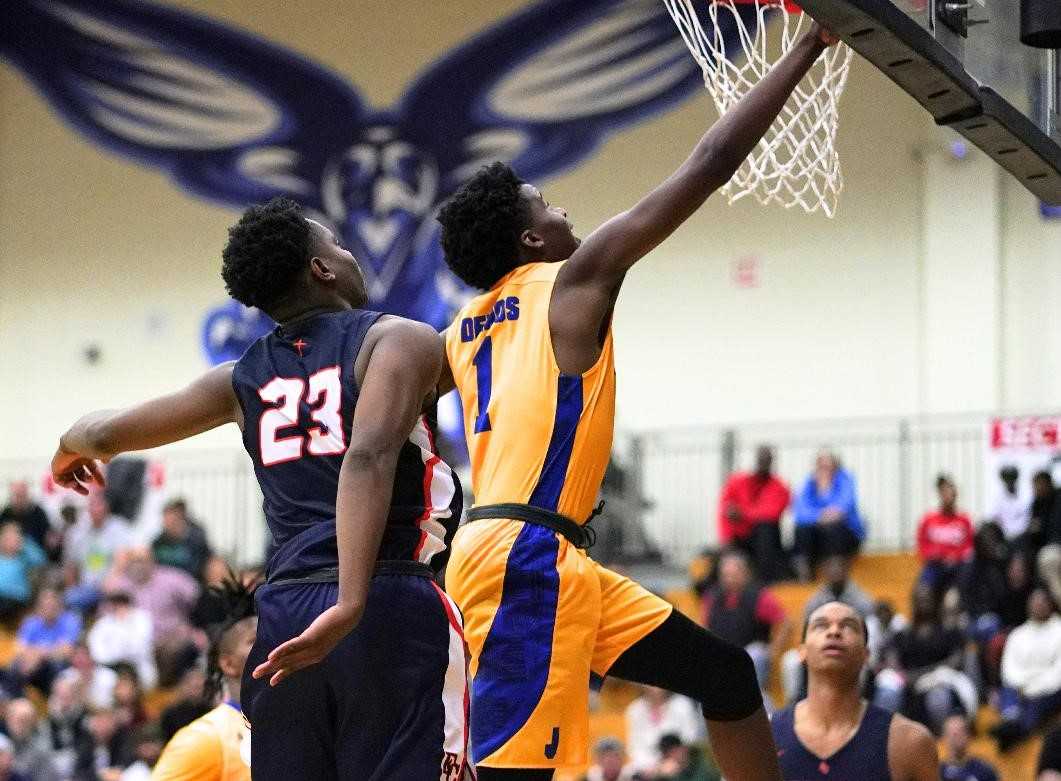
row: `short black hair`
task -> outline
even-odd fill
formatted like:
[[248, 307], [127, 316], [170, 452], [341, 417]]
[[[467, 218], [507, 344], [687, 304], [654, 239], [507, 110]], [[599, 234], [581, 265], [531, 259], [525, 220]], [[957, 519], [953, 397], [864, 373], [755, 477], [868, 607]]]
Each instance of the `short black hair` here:
[[310, 226], [298, 204], [286, 198], [274, 198], [266, 203], [250, 207], [229, 230], [229, 239], [223, 251], [222, 275], [228, 292], [233, 298], [247, 306], [257, 307], [266, 311], [286, 296], [297, 281], [311, 250], [311, 237]]
[[231, 630], [243, 621], [256, 615], [254, 596], [254, 584], [247, 586], [230, 568], [228, 574], [219, 586], [211, 587], [210, 592], [221, 601], [225, 615], [222, 621], [208, 628], [208, 635], [211, 640], [207, 656], [207, 678], [205, 695], [208, 699], [212, 699], [220, 694], [224, 676], [220, 666], [220, 657], [229, 650], [228, 646], [231, 638]]
[[949, 485], [956, 488], [955, 483], [951, 476], [945, 473], [941, 473], [937, 476], [936, 483], [936, 488], [939, 489], [943, 487], [943, 485]]
[[520, 188], [524, 183], [507, 164], [496, 162], [482, 168], [458, 189], [441, 209], [437, 218], [442, 227], [441, 242], [447, 265], [458, 278], [472, 287], [487, 290], [518, 265], [520, 235], [529, 223], [528, 206], [520, 194]]
[[832, 600], [831, 602], [823, 604], [808, 613], [804, 621], [801, 636], [801, 640], [805, 643], [809, 629], [811, 617], [822, 607], [833, 602], [836, 602], [850, 608], [857, 618], [860, 626], [864, 643], [868, 646], [868, 625], [865, 616], [856, 608], [852, 605], [841, 600]]

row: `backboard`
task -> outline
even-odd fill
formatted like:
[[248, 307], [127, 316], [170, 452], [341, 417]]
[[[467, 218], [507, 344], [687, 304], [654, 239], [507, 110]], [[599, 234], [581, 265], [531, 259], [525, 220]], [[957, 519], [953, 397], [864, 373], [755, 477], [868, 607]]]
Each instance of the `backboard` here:
[[1019, 0], [799, 0], [801, 7], [835, 31], [841, 38], [919, 101], [939, 124], [950, 126], [992, 157], [1046, 203], [1061, 204], [1061, 55], [1059, 51], [1025, 46], [1020, 39], [1020, 5]]

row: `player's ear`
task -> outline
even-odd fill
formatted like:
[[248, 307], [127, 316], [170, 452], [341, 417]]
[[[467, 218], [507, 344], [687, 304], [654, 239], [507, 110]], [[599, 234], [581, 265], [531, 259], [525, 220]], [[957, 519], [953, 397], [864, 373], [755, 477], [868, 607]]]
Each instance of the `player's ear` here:
[[521, 244], [533, 250], [540, 250], [544, 248], [544, 239], [537, 233], [530, 229], [522, 231], [520, 238]]
[[313, 256], [310, 260], [310, 267], [311, 273], [316, 279], [324, 281], [334, 281], [336, 276], [326, 260], [318, 256]]

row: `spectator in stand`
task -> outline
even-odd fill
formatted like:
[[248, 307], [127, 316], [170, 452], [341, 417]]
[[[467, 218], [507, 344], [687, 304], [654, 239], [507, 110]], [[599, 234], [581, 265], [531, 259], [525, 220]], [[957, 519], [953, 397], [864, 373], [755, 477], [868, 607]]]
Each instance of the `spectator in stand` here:
[[1033, 497], [1029, 512], [1029, 524], [1027, 538], [1029, 551], [1036, 556], [1043, 546], [1047, 544], [1047, 536], [1050, 531], [1059, 493], [1058, 489], [1054, 487], [1052, 475], [1049, 471], [1042, 470], [1034, 474], [1032, 480]]
[[183, 499], [174, 499], [167, 503], [163, 510], [162, 521], [163, 529], [159, 536], [152, 542], [152, 551], [158, 564], [182, 570], [197, 580], [203, 581], [206, 564], [212, 555], [205, 531], [201, 525], [188, 517], [186, 504]]
[[915, 590], [913, 600], [913, 617], [909, 627], [897, 633], [890, 648], [885, 650], [885, 667], [876, 677], [875, 704], [893, 711], [901, 710], [907, 716], [928, 726], [938, 735], [947, 716], [959, 710], [969, 717], [975, 715], [979, 700], [975, 685], [968, 675], [963, 672], [965, 639], [960, 627], [945, 625], [941, 620], [940, 611], [931, 589], [921, 584]]
[[1048, 592], [1042, 588], [1035, 588], [1028, 599], [1028, 621], [1012, 631], [1007, 638], [1002, 658], [1002, 686], [999, 699], [1000, 723], [991, 730], [999, 743], [1000, 750], [1005, 751], [1027, 736], [1061, 710], [1061, 618], [1055, 611]]
[[86, 724], [87, 730], [82, 736], [78, 746], [73, 781], [117, 781], [120, 777], [121, 771], [135, 761], [130, 731], [120, 726], [116, 712], [112, 709], [97, 709], [89, 713]]
[[62, 777], [55, 766], [47, 736], [41, 728], [36, 708], [30, 700], [21, 698], [12, 701], [7, 705], [4, 716], [4, 730], [12, 742], [14, 754], [14, 769], [33, 781], [59, 781]]
[[756, 450], [756, 471], [749, 473], [735, 473], [729, 477], [720, 496], [718, 513], [719, 537], [723, 545], [735, 546], [743, 550], [755, 561], [761, 579], [768, 583], [788, 577], [788, 568], [781, 542], [780, 521], [790, 502], [790, 492], [787, 486], [772, 473], [774, 456], [771, 447], [761, 444]]
[[63, 779], [71, 778], [75, 764], [76, 748], [85, 733], [86, 709], [84, 695], [84, 689], [77, 674], [72, 670], [68, 670], [58, 677], [54, 683], [51, 696], [48, 701], [48, 711], [45, 723], [45, 728], [54, 765]]
[[857, 506], [856, 484], [853, 476], [843, 468], [835, 454], [824, 449], [817, 454], [814, 472], [807, 478], [794, 506], [796, 528], [794, 564], [799, 578], [807, 583], [812, 577], [816, 566], [821, 559], [836, 555], [851, 556], [859, 550], [865, 535], [864, 525]]
[[50, 693], [51, 685], [58, 673], [69, 665], [82, 628], [81, 618], [76, 612], [64, 610], [61, 592], [54, 587], [44, 587], [39, 591], [34, 612], [25, 618], [18, 632], [14, 665], [20, 679], [36, 687], [47, 697]]
[[703, 603], [703, 625], [720, 637], [745, 648], [753, 660], [761, 690], [767, 688], [772, 658], [778, 658], [787, 645], [792, 628], [784, 610], [773, 593], [755, 583], [746, 554], [737, 548], [722, 552], [719, 561], [719, 582], [705, 593]]
[[1006, 574], [1007, 548], [1000, 528], [995, 523], [985, 523], [977, 531], [974, 538], [974, 553], [971, 560], [962, 565], [957, 578], [957, 586], [961, 604], [967, 615], [970, 632], [978, 644], [985, 645], [1002, 629], [1001, 613], [1006, 594]]
[[196, 581], [184, 571], [172, 567], [157, 566], [150, 550], [145, 547], [136, 547], [128, 550], [116, 562], [115, 573], [106, 579], [107, 587], [134, 595], [134, 605], [148, 613], [152, 619], [153, 642], [160, 667], [162, 686], [172, 686], [184, 670], [193, 664], [206, 644], [205, 634], [193, 630], [189, 617], [199, 597], [200, 589]]
[[630, 766], [635, 773], [650, 774], [660, 763], [659, 742], [663, 735], [670, 733], [677, 734], [683, 742], [693, 744], [703, 740], [704, 719], [699, 708], [691, 699], [654, 687], [642, 686], [642, 695], [628, 706], [626, 711], [627, 733], [629, 744]]
[[1024, 623], [1028, 617], [1028, 600], [1035, 585], [1032, 568], [1029, 560], [1025, 553], [1018, 551], [1009, 558], [1006, 567], [1006, 588], [1000, 610], [1003, 629], [1011, 629]]
[[1033, 482], [1035, 493], [1031, 514], [1032, 518], [1031, 524], [1038, 532], [1039, 551], [1037, 557], [1039, 575], [1050, 590], [1056, 604], [1061, 604], [1061, 488], [1054, 486], [1050, 473], [1045, 471], [1037, 474]]
[[1000, 470], [999, 475], [1002, 485], [997, 494], [988, 519], [998, 524], [1009, 544], [1013, 546], [1023, 544], [1030, 520], [1030, 502], [1022, 495], [1018, 488], [1019, 472], [1017, 466], [1007, 465]]
[[93, 661], [103, 665], [113, 665], [119, 662], [128, 662], [135, 667], [144, 685], [152, 689], [157, 683], [157, 671], [154, 658], [153, 633], [151, 617], [145, 610], [134, 606], [131, 594], [124, 590], [111, 590], [104, 594], [101, 614], [88, 633], [87, 640]]
[[89, 650], [86, 638], [82, 637], [75, 646], [71, 660], [71, 667], [61, 673], [60, 678], [70, 677], [82, 692], [82, 697], [90, 708], [105, 708], [112, 707], [114, 702], [114, 691], [117, 684], [117, 674], [109, 667], [98, 664], [94, 661]]
[[0, 621], [6, 623], [18, 617], [25, 609], [32, 599], [32, 579], [37, 570], [45, 564], [47, 560], [43, 550], [30, 538], [24, 537], [17, 523], [9, 521], [0, 526]]
[[1043, 742], [1040, 753], [1036, 781], [1061, 781], [1061, 725], [1055, 727], [1046, 737]]
[[160, 726], [164, 743], [168, 743], [179, 730], [209, 712], [212, 708], [205, 695], [206, 675], [200, 668], [196, 667], [185, 672], [177, 686], [177, 694], [173, 702], [163, 710], [160, 719]]
[[14, 751], [14, 746], [11, 740], [7, 736], [0, 734], [0, 781], [33, 781], [30, 777], [14, 769], [15, 758]]
[[47, 515], [43, 508], [31, 499], [28, 484], [24, 481], [15, 481], [10, 486], [9, 502], [0, 513], [0, 524], [12, 521], [17, 524], [25, 536], [34, 540], [40, 548], [46, 552], [53, 561], [57, 561], [61, 547], [61, 537], [52, 527]]
[[[870, 619], [876, 608], [874, 601], [850, 578], [851, 558], [844, 556], [832, 556], [824, 562], [822, 569], [825, 582], [808, 600], [805, 605], [802, 619], [805, 626], [811, 614], [829, 602], [839, 601], [852, 607], [867, 621], [868, 641], [870, 649], [878, 645], [878, 625]], [[786, 703], [794, 703], [806, 695], [806, 674], [797, 649], [788, 649], [781, 658], [782, 684]]]
[[88, 516], [70, 529], [64, 547], [68, 604], [84, 612], [93, 609], [99, 601], [101, 584], [111, 568], [118, 553], [132, 546], [134, 542], [133, 534], [127, 522], [116, 516], [110, 514], [109, 505], [101, 492], [96, 492], [88, 498]]
[[150, 781], [152, 772], [162, 752], [164, 744], [156, 724], [146, 725], [135, 732], [133, 739], [133, 744], [136, 761], [122, 772], [119, 781]]
[[880, 600], [875, 603], [873, 612], [865, 617], [867, 628], [867, 646], [869, 650], [868, 667], [874, 673], [878, 672], [882, 664], [885, 650], [890, 647], [896, 635], [901, 631], [907, 628], [909, 622], [905, 616], [895, 611], [894, 605], [888, 600]]
[[995, 769], [985, 761], [970, 756], [968, 752], [971, 736], [969, 719], [960, 714], [953, 714], [944, 721], [943, 730], [944, 756], [940, 766], [940, 781], [998, 781], [998, 775]]
[[926, 513], [920, 522], [918, 530], [918, 550], [923, 566], [919, 582], [928, 585], [933, 591], [937, 600], [955, 583], [961, 566], [972, 558], [974, 550], [974, 532], [972, 522], [966, 514], [958, 511], [956, 507], [957, 491], [953, 481], [946, 474], [937, 477], [936, 486], [940, 501], [940, 506], [937, 512]]
[[715, 768], [707, 763], [699, 749], [686, 743], [677, 734], [667, 734], [660, 739], [659, 748], [661, 759], [653, 777], [654, 781], [720, 781], [720, 776]]
[[625, 755], [623, 743], [614, 737], [604, 737], [597, 741], [594, 747], [594, 763], [587, 771], [582, 781], [634, 781], [634, 773], [625, 766]]
[[114, 707], [120, 726], [134, 730], [138, 729], [147, 722], [147, 716], [144, 704], [144, 693], [136, 670], [132, 665], [123, 662], [113, 666], [117, 677], [114, 693]]

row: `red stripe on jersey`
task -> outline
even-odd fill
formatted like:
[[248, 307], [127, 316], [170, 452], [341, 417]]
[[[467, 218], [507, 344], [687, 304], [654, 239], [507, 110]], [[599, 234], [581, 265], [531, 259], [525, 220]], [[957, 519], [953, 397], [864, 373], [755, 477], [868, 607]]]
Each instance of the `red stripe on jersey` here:
[[[416, 522], [418, 527], [431, 518], [434, 507], [431, 490], [434, 477], [434, 467], [442, 460], [436, 453], [435, 441], [431, 428], [427, 423], [425, 418], [421, 417], [418, 423], [424, 426], [433, 456], [425, 464], [425, 469], [423, 481], [424, 507], [424, 512]], [[420, 538], [413, 555], [414, 560], [419, 560], [423, 548], [427, 540], [428, 534], [421, 529]]]
[[[467, 645], [461, 624], [454, 613], [449, 599], [436, 582], [430, 581], [441, 601], [451, 627], [460, 638], [465, 648], [466, 681], [464, 695], [464, 718], [465, 722], [464, 739], [464, 756], [460, 773], [462, 779], [466, 770], [472, 770], [468, 764], [468, 746], [470, 735], [470, 692], [467, 683]], [[475, 778], [474, 770], [471, 777]]]

